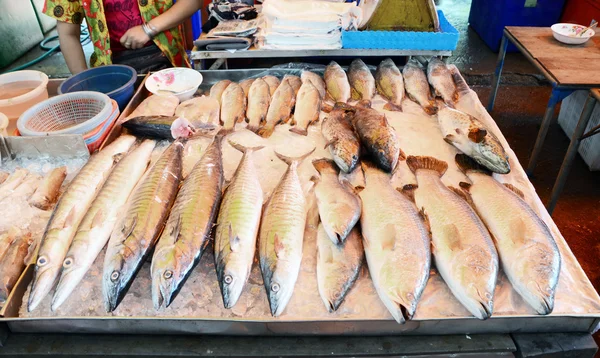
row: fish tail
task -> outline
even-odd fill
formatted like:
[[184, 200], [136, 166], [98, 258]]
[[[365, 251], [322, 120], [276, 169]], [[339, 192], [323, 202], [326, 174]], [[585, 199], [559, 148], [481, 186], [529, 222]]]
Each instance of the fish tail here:
[[259, 133], [258, 132], [260, 128], [259, 126], [249, 125], [246, 128], [246, 129], [255, 133]]
[[257, 133], [258, 135], [264, 138], [267, 138], [271, 136], [274, 131], [274, 126], [266, 126], [261, 128], [257, 131]]
[[243, 153], [257, 151], [264, 148], [264, 146], [257, 146], [253, 147], [245, 146], [241, 144], [235, 142], [230, 139], [228, 139], [228, 143], [237, 150]]
[[308, 134], [308, 133], [307, 129], [305, 129], [297, 127], [293, 127], [289, 129], [289, 131], [300, 135], [307, 136]]
[[296, 157], [289, 157], [281, 154], [275, 151], [276, 156], [281, 160], [287, 164], [289, 165], [287, 166], [294, 164], [292, 163], [297, 163], [298, 165], [310, 155], [314, 152], [316, 148], [313, 148], [313, 149], [306, 153], [300, 156]]
[[395, 111], [400, 112], [402, 111], [402, 107], [391, 103], [392, 102], [389, 102], [385, 104], [383, 108], [388, 111]]
[[234, 132], [234, 128], [221, 128], [217, 134], [217, 135], [226, 136]]
[[319, 159], [316, 159], [312, 161], [312, 163], [314, 167], [320, 174], [324, 172], [325, 171], [332, 171], [337, 173], [337, 167], [334, 161], [329, 159], [323, 158]]
[[426, 156], [409, 156], [406, 161], [411, 171], [415, 174], [418, 169], [431, 170], [436, 171], [440, 177], [444, 175], [448, 167], [447, 163], [432, 157]]
[[452, 74], [452, 78], [456, 86], [456, 92], [457, 100], [461, 95], [469, 93], [470, 90], [468, 85], [466, 83], [461, 75], [457, 72], [453, 71]]
[[464, 154], [456, 154], [455, 159], [457, 165], [459, 169], [465, 173], [470, 171], [481, 172], [486, 174], [491, 175], [491, 171], [484, 167], [468, 156]]

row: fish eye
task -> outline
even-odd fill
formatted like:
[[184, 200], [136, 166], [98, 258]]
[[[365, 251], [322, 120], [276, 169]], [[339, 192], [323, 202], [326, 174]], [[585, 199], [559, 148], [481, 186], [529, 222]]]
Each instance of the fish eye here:
[[163, 276], [164, 276], [165, 279], [169, 279], [173, 277], [173, 272], [170, 270], [166, 270], [168, 271], [165, 271]]
[[276, 283], [273, 283], [271, 286], [271, 291], [274, 292], [278, 292], [280, 289], [280, 285]]
[[38, 258], [37, 264], [40, 268], [41, 267], [47, 264], [47, 258], [46, 260], [45, 256], [42, 256]]
[[334, 294], [334, 298], [338, 299], [338, 297], [339, 299], [341, 295], [340, 292], [335, 292]]
[[67, 257], [63, 263], [63, 267], [66, 268], [70, 267], [73, 263], [73, 259], [69, 257], [68, 259]]
[[224, 278], [224, 282], [227, 284], [231, 284], [233, 281], [233, 277], [230, 275], [226, 275]]
[[118, 279], [120, 275], [118, 271], [113, 271], [110, 277], [111, 281], [113, 281], [113, 282], [117, 280]]

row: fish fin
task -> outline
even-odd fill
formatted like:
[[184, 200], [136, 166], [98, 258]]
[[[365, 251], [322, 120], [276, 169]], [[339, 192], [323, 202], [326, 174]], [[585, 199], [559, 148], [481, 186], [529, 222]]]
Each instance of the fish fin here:
[[[293, 126], [295, 126], [297, 124], [296, 121], [295, 116], [293, 115], [289, 117], [290, 121], [290, 125]], [[291, 132], [291, 129], [290, 130]]]
[[385, 236], [382, 241], [382, 249], [385, 250], [394, 250], [396, 246], [396, 230], [393, 224], [387, 224], [385, 228], [386, 233]]
[[511, 191], [518, 195], [521, 199], [525, 199], [525, 195], [524, 195], [523, 191], [522, 191], [514, 186], [514, 185], [507, 183], [503, 183], [503, 185]]
[[447, 135], [443, 138], [445, 142], [446, 142], [451, 145], [455, 145], [453, 144], [454, 142], [454, 136], [453, 134], [449, 134]]
[[319, 159], [316, 159], [312, 161], [312, 163], [315, 169], [321, 174], [324, 172], [338, 173], [339, 172], [337, 168], [337, 166], [334, 161], [329, 159], [323, 158]]
[[487, 134], [486, 130], [482, 128], [473, 128], [469, 129], [468, 137], [471, 141], [475, 143], [479, 143], [482, 142]]
[[338, 138], [333, 138], [333, 139], [329, 141], [325, 144], [324, 149], [325, 149], [330, 146], [335, 144], [336, 142], [337, 144]]
[[67, 228], [72, 226], [75, 225], [76, 217], [76, 213], [75, 206], [73, 206], [69, 212], [65, 220], [63, 228]]
[[171, 231], [170, 236], [175, 238], [174, 242], [176, 242], [180, 239], [181, 223], [181, 215], [179, 215], [175, 226], [173, 227]]
[[444, 175], [448, 167], [447, 163], [432, 157], [426, 156], [409, 156], [406, 160], [408, 166], [410, 170], [414, 173], [419, 169], [432, 170], [438, 173], [440, 177]]
[[452, 75], [452, 79], [453, 79], [457, 90], [455, 94], [456, 94], [458, 98], [462, 94], [464, 94], [469, 93], [470, 89], [469, 87], [464, 80], [462, 76], [458, 73], [454, 71], [453, 71]]
[[433, 115], [437, 113], [438, 109], [431, 101], [430, 104], [426, 106], [423, 108], [425, 112], [429, 115]]
[[101, 209], [97, 211], [92, 220], [91, 226], [92, 228], [97, 227], [103, 224], [105, 219], [104, 213], [105, 212]]
[[229, 239], [230, 247], [231, 251], [235, 252], [239, 250], [240, 242], [240, 240], [238, 236], [233, 234], [233, 231], [231, 223], [229, 223]]
[[123, 225], [121, 231], [124, 235], [125, 238], [129, 237], [133, 232], [137, 224], [137, 214], [132, 220], [130, 226], [130, 227]]
[[462, 172], [466, 173], [469, 171], [481, 172], [485, 174], [492, 175], [490, 170], [484, 167], [468, 156], [464, 154], [459, 153], [455, 155], [455, 161], [458, 167]]
[[364, 100], [360, 100], [356, 105], [356, 107], [369, 109], [372, 108], [372, 104], [370, 100], [366, 100], [366, 99]]
[[453, 104], [457, 102], [458, 102], [458, 101], [460, 97], [458, 90], [455, 90], [452, 95], [452, 100]]
[[327, 102], [323, 102], [321, 105], [321, 111], [325, 112], [326, 113], [330, 113], [333, 109], [334, 108], [331, 104]]
[[290, 132], [305, 136], [309, 135], [308, 134], [308, 130], [307, 129], [303, 129], [298, 127], [293, 127], [289, 129]]
[[[340, 179], [340, 184], [344, 187], [350, 192], [356, 195], [358, 195], [358, 192], [356, 188], [346, 179], [342, 179], [341, 181]], [[360, 189], [361, 190], [365, 188]]]
[[218, 135], [225, 136], [234, 132], [235, 129], [233, 128], [221, 128], [217, 134]]
[[354, 187], [354, 190], [357, 195], [365, 189], [365, 187], [361, 185], [357, 185], [359, 186]]
[[418, 186], [414, 184], [406, 184], [401, 188], [397, 188], [396, 190], [407, 197], [407, 198], [413, 202], [415, 202], [414, 192], [417, 188]]
[[391, 103], [392, 102], [389, 102], [384, 105], [383, 109], [389, 111], [395, 111], [400, 112], [402, 111], [402, 107]]
[[453, 192], [459, 196], [469, 204], [472, 206], [473, 206], [472, 198], [471, 197], [469, 193], [465, 190], [451, 186], [447, 187]]
[[114, 154], [112, 158], [113, 158], [113, 164], [115, 164], [119, 162], [126, 154], [125, 152], [121, 152], [121, 153]]
[[320, 177], [317, 175], [313, 175], [312, 177], [311, 175], [310, 181], [313, 182], [314, 185], [318, 184], [320, 180]]
[[469, 192], [472, 185], [472, 184], [465, 182], [461, 181], [460, 183], [459, 181], [459, 187], [464, 190], [468, 192]]
[[274, 250], [277, 257], [277, 258], [282, 259], [285, 253], [285, 247], [281, 241], [277, 233], [274, 236]]
[[405, 153], [402, 149], [399, 149], [399, 154], [398, 161], [404, 161], [408, 158], [407, 157]]
[[358, 91], [353, 87], [351, 89], [351, 98], [354, 100], [361, 100], [362, 97]]
[[313, 149], [306, 153], [300, 156], [296, 157], [289, 157], [281, 154], [275, 151], [275, 153], [277, 157], [288, 165], [292, 165], [295, 161], [298, 165], [304, 160], [314, 152], [316, 148], [313, 148]]
[[248, 147], [241, 144], [235, 142], [229, 139], [228, 138], [228, 143], [234, 148], [239, 151], [243, 153], [252, 152], [257, 151], [264, 148], [264, 146], [262, 146]]
[[259, 129], [257, 133], [260, 136], [264, 138], [267, 138], [271, 136], [274, 131], [275, 127], [275, 125], [271, 126], [265, 126]]
[[445, 236], [448, 247], [451, 251], [461, 251], [463, 248], [460, 238], [460, 232], [455, 224], [448, 224], [443, 227], [444, 236]]

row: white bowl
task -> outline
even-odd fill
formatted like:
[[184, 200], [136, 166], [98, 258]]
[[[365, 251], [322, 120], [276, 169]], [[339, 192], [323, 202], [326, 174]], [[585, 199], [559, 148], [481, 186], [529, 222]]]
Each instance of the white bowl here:
[[197, 71], [189, 68], [181, 67], [163, 69], [149, 76], [145, 83], [145, 86], [149, 92], [158, 95], [162, 95], [171, 94], [177, 96], [181, 102], [192, 98], [194, 94], [203, 81], [203, 76]]
[[551, 26], [553, 33], [554, 38], [560, 42], [567, 44], [583, 44], [596, 34], [593, 29], [589, 29], [582, 35], [579, 33], [587, 27], [585, 26], [575, 24], [565, 23], [558, 23]]

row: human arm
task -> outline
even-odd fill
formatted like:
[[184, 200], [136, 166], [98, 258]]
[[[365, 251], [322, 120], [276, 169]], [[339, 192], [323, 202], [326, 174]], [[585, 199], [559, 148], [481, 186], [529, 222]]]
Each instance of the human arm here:
[[81, 30], [79, 24], [69, 23], [61, 21], [57, 21], [57, 30], [59, 38], [60, 47], [66, 62], [67, 66], [72, 74], [77, 74], [87, 69], [87, 66], [82, 46], [80, 40]]

